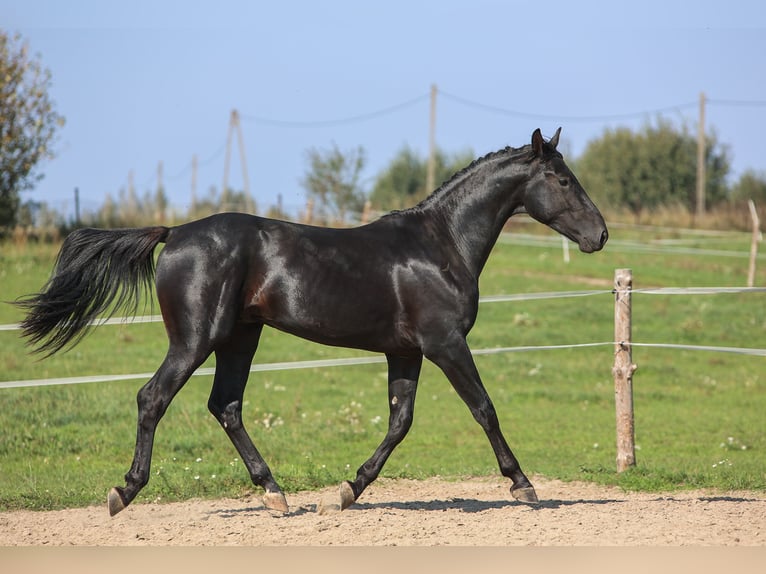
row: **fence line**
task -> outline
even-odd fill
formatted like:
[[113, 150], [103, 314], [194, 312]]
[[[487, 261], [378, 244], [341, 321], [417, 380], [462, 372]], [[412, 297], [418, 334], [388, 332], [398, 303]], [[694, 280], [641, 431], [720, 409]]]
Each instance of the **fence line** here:
[[[382, 355], [361, 357], [282, 362], [251, 365], [250, 372], [258, 372], [384, 363], [385, 359]], [[9, 388], [106, 382], [141, 379], [145, 380], [152, 377], [154, 373], [137, 373], [133, 374], [99, 375], [72, 377], [8, 381], [0, 381], [0, 389]], [[545, 292], [496, 295], [481, 297], [479, 303], [507, 302], [614, 294], [614, 289], [607, 289], [560, 292]], [[635, 289], [630, 292], [637, 294], [660, 295], [701, 295], [766, 292], [766, 288], [754, 287], [705, 287], [671, 288], [657, 288]], [[643, 343], [629, 342], [634, 347], [661, 348], [683, 350], [732, 353], [754, 356], [766, 356], [766, 349], [661, 343]], [[512, 352], [520, 352], [622, 345], [625, 342], [594, 342], [588, 343], [534, 346], [499, 347], [474, 350], [473, 355], [488, 355]], [[92, 321], [93, 326], [123, 324], [162, 322], [160, 314], [134, 317], [119, 317]], [[192, 376], [209, 376], [214, 374], [216, 368], [199, 368]], [[0, 325], [0, 331], [20, 330], [18, 324]]]
[[[694, 247], [686, 247], [676, 246], [670, 247], [666, 245], [648, 244], [637, 241], [628, 240], [610, 239], [609, 244], [610, 251], [624, 251], [656, 254], [714, 256], [740, 258], [749, 258], [751, 253], [747, 250], [741, 251], [718, 249], [710, 249]], [[558, 236], [515, 233], [511, 234], [504, 234], [498, 239], [501, 243], [537, 247], [555, 247], [559, 245], [561, 240]], [[766, 259], [766, 254], [760, 253], [756, 256], [757, 261]]]
[[[162, 315], [146, 315], [144, 316], [139, 316], [129, 317], [125, 316], [121, 317], [114, 317], [106, 319], [95, 319], [88, 324], [91, 326], [97, 326], [123, 324], [146, 323], [162, 322]], [[21, 328], [20, 324], [16, 323], [4, 324], [0, 325], [0, 331], [11, 331], [20, 330]]]
[[766, 287], [688, 287], [684, 288], [665, 287], [661, 288], [643, 288], [633, 289], [632, 293], [656, 295], [699, 295], [722, 294], [749, 293], [766, 292]]
[[699, 351], [704, 351], [730, 353], [741, 354], [753, 356], [762, 356], [766, 357], [766, 349], [730, 347], [695, 345], [664, 343], [640, 343], [632, 342], [631, 345], [636, 347], [660, 348]]
[[[264, 372], [345, 366], [385, 363], [386, 359], [381, 355], [370, 356], [268, 363], [251, 365], [250, 372]], [[0, 381], [0, 389], [45, 386], [138, 380], [149, 380], [155, 373], [137, 373], [133, 374], [97, 375], [57, 378], [8, 381]], [[492, 355], [513, 352], [521, 352], [570, 349], [606, 346], [614, 347], [622, 342], [603, 342], [534, 346], [501, 347], [472, 350], [474, 356]], [[655, 343], [639, 343], [631, 342], [632, 347], [644, 347], [732, 353], [766, 357], [766, 349]], [[215, 372], [215, 367], [207, 367], [196, 370], [191, 376], [212, 376]]]
[[[558, 292], [539, 292], [493, 295], [480, 297], [479, 304], [505, 302], [524, 301], [563, 298], [583, 297], [597, 295], [614, 294], [614, 289], [602, 289], [600, 290], [566, 291]], [[766, 287], [695, 287], [683, 288], [665, 287], [663, 288], [655, 288], [633, 289], [632, 293], [637, 294], [664, 295], [699, 295], [722, 294], [751, 293], [766, 292]], [[93, 326], [161, 322], [161, 314], [130, 317], [114, 317], [106, 319], [97, 319], [88, 324]], [[0, 324], [0, 331], [12, 331], [22, 329], [18, 323]]]

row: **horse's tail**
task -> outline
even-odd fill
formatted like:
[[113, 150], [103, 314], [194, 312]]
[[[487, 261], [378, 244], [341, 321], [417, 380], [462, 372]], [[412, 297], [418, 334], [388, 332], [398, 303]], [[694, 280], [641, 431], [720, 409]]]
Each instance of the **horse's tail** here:
[[99, 316], [109, 317], [122, 308], [135, 314], [141, 297], [151, 290], [155, 268], [153, 253], [156, 246], [165, 241], [170, 230], [166, 226], [146, 227], [148, 228], [106, 230], [85, 228], [74, 231], [65, 240], [58, 255], [52, 275], [40, 293], [18, 299], [14, 304], [26, 310], [27, 314], [21, 325], [23, 334], [35, 348], [36, 352], [46, 351], [48, 357], [68, 345], [74, 346], [87, 333], [88, 329]]

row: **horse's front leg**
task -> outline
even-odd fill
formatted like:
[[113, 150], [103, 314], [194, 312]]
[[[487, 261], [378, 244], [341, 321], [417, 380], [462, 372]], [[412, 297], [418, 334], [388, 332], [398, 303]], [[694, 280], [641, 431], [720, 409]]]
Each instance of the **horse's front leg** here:
[[332, 498], [321, 501], [318, 507], [320, 513], [345, 509], [357, 500], [366, 487], [376, 479], [393, 450], [403, 440], [410, 428], [413, 420], [415, 395], [422, 362], [422, 355], [407, 358], [387, 355], [388, 365], [388, 383], [389, 419], [387, 434], [372, 456], [358, 469], [354, 482], [347, 481], [340, 484], [339, 502]]
[[507, 443], [501, 431], [495, 408], [481, 380], [465, 338], [456, 336], [450, 339], [441, 341], [426, 352], [426, 357], [440, 367], [458, 394], [467, 405], [476, 421], [480, 424], [487, 436], [496, 456], [501, 473], [512, 480], [511, 494], [518, 500], [525, 503], [536, 504], [538, 500], [535, 490], [521, 469], [517, 460]]

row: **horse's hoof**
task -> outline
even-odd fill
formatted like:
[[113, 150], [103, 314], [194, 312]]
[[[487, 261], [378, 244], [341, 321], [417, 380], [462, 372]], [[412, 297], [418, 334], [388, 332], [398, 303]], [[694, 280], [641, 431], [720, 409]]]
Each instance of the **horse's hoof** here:
[[344, 510], [354, 503], [356, 499], [350, 483], [345, 481], [340, 484], [339, 491], [341, 503], [340, 508]]
[[539, 502], [535, 489], [531, 486], [525, 486], [527, 487], [511, 488], [511, 493], [514, 498], [520, 502], [527, 504], [538, 504]]
[[280, 492], [266, 492], [263, 496], [262, 501], [265, 506], [269, 509], [285, 513], [289, 513], [289, 508], [284, 494]]
[[117, 487], [113, 487], [108, 494], [107, 503], [109, 514], [110, 516], [114, 516], [127, 507], [128, 503], [125, 499], [121, 489]]
[[317, 506], [317, 513], [323, 515], [341, 512], [350, 506], [355, 501], [355, 497], [352, 489], [350, 483], [346, 482], [340, 483], [339, 492], [339, 500], [335, 498], [335, 495], [331, 494], [322, 499]]

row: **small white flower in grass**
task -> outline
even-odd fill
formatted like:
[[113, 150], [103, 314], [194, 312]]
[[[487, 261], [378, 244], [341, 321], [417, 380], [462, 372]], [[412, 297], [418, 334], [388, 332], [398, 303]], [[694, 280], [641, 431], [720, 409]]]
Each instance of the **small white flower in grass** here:
[[198, 463], [202, 461], [202, 458], [197, 458], [195, 462], [197, 462]]
[[200, 479], [200, 475], [195, 475], [194, 478], [194, 480], [198, 480]]
[[216, 474], [212, 474], [211, 477], [211, 479], [215, 479], [216, 478]]
[[724, 449], [731, 450], [741, 450], [743, 451], [748, 449], [747, 445], [742, 444], [740, 441], [731, 436], [727, 438], [725, 442], [721, 442], [719, 446]]
[[272, 413], [266, 413], [261, 421], [260, 421], [264, 428], [271, 429], [278, 426], [282, 426], [284, 424], [284, 420], [280, 417]]
[[530, 376], [534, 376], [540, 373], [540, 372], [542, 368], [542, 364], [537, 363], [536, 366], [528, 371], [528, 375]]

